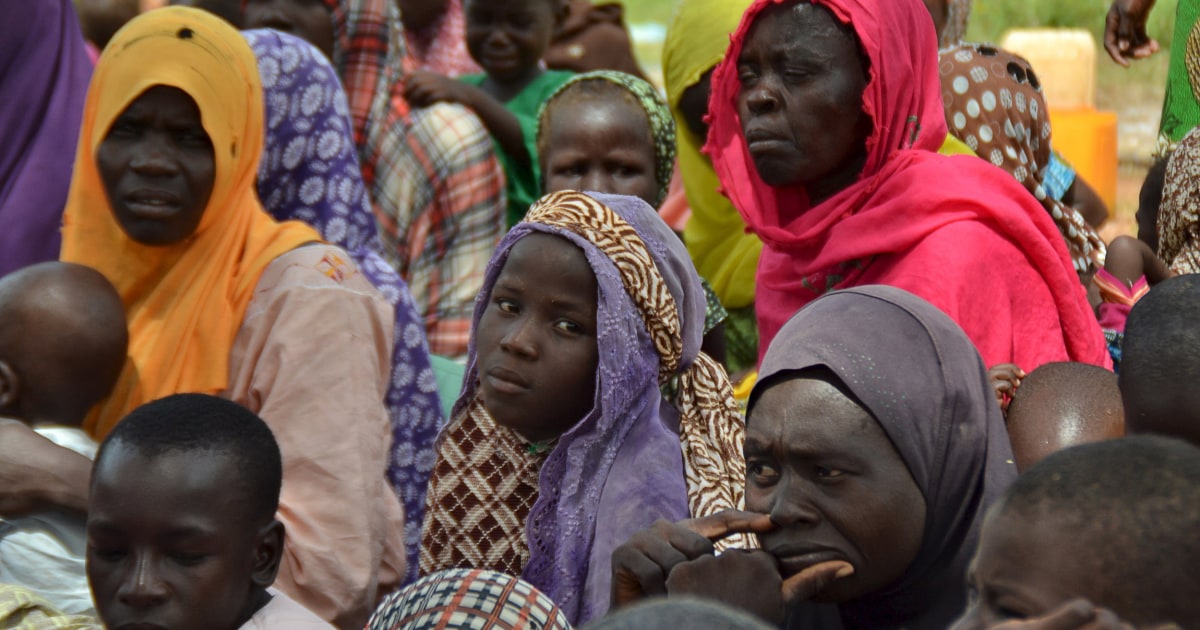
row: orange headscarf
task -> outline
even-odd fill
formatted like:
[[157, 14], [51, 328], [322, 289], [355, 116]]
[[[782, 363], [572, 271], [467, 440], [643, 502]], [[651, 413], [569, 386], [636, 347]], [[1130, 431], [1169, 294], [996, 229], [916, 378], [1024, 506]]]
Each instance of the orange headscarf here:
[[[173, 6], [138, 16], [116, 34], [98, 61], [87, 97], [73, 179], [64, 218], [62, 260], [85, 264], [102, 272], [117, 288], [127, 309], [130, 332], [130, 358], [112, 394], [95, 408], [83, 426], [94, 437], [101, 440], [124, 415], [143, 403], [179, 392], [221, 393], [228, 385], [229, 354], [262, 271], [277, 257], [305, 243], [321, 240], [317, 232], [300, 222], [277, 223], [263, 211], [254, 186], [264, 139], [264, 106], [255, 55], [239, 32], [205, 11]], [[161, 247], [144, 245], [130, 239], [115, 220], [94, 158], [113, 121], [146, 90], [159, 84], [184, 90], [196, 103], [215, 153], [215, 178], [212, 193], [196, 232], [181, 243]]]

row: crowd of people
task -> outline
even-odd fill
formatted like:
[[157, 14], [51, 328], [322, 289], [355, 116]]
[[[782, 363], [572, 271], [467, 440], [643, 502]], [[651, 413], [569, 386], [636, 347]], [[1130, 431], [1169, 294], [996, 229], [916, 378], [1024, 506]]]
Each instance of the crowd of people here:
[[[1200, 366], [1200, 111], [1199, 2], [1180, 0], [1159, 146], [1138, 207], [1139, 234], [1104, 242], [1097, 230], [1109, 211], [1056, 149], [1041, 80], [1028, 60], [990, 44], [964, 41], [971, 0], [680, 0], [664, 41], [662, 91], [638, 67], [619, 5], [568, 0], [34, 0], [0, 25], [0, 436], [0, 626], [21, 628], [396, 629], [869, 628], [1039, 630], [1199, 627], [1200, 393], [1190, 385]], [[1144, 28], [1154, 0], [1112, 0], [1104, 46], [1124, 66], [1159, 50]]]

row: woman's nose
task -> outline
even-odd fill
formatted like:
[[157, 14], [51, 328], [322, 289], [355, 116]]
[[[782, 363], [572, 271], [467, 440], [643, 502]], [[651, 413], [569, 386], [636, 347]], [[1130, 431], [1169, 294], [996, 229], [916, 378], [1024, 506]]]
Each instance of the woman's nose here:
[[136, 172], [143, 175], [175, 175], [179, 171], [177, 162], [174, 157], [170, 142], [159, 134], [149, 133], [141, 144], [135, 148], [129, 167]]
[[763, 78], [748, 92], [746, 103], [748, 108], [752, 114], [759, 115], [770, 113], [778, 109], [780, 102], [780, 98], [772, 82], [768, 78]]
[[780, 527], [787, 527], [800, 525], [809, 526], [817, 524], [822, 520], [821, 513], [811, 500], [804, 488], [805, 483], [797, 482], [783, 481], [777, 486], [777, 490], [771, 501], [770, 510], [771, 520]]
[[522, 317], [511, 324], [501, 339], [501, 348], [510, 353], [527, 358], [537, 358], [537, 351], [530, 318]]

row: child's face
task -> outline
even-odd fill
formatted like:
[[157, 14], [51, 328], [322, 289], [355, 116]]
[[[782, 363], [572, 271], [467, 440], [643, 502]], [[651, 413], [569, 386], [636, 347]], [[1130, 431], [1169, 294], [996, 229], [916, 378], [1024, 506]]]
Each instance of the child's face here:
[[247, 0], [244, 4], [243, 25], [245, 29], [268, 28], [278, 30], [304, 39], [320, 50], [332, 60], [334, 48], [334, 34], [332, 14], [325, 0]]
[[593, 407], [598, 357], [597, 344], [597, 280], [582, 251], [566, 239], [536, 232], [520, 240], [512, 249], [494, 287], [476, 333], [477, 369], [481, 394], [485, 407], [497, 423], [515, 430], [528, 440], [539, 441], [555, 438], [575, 425]]
[[[1089, 554], [1074, 545], [1070, 533], [1059, 531], [1053, 521], [1027, 518], [1021, 515], [1006, 513], [1002, 508], [989, 514], [982, 528], [979, 545], [969, 571], [968, 584], [971, 594], [968, 609], [955, 625], [953, 630], [973, 630], [993, 627], [1004, 622], [1031, 618], [1046, 614], [1072, 599], [1093, 596], [1089, 578], [1094, 573], [1079, 559]], [[1092, 600], [1099, 606], [1104, 602]]]
[[[274, 579], [274, 567], [263, 572], [264, 551], [268, 557], [273, 552], [260, 544], [261, 534], [246, 515], [253, 513], [247, 493], [233, 490], [241, 486], [235, 463], [226, 457], [206, 452], [174, 452], [147, 458], [135, 448], [118, 442], [109, 445], [93, 475], [87, 526], [87, 573], [98, 612], [107, 627], [116, 628], [126, 624], [149, 624], [174, 630], [235, 630], [253, 614], [256, 597]], [[280, 549], [265, 561], [277, 561]]]
[[558, 0], [467, 0], [465, 5], [466, 19], [466, 42], [472, 58], [485, 70], [489, 77], [500, 83], [517, 81], [536, 68], [549, 44], [558, 20]]
[[578, 101], [552, 111], [547, 132], [547, 148], [542, 157], [546, 193], [566, 190], [591, 191], [640, 197], [652, 206], [657, 205], [659, 188], [656, 176], [656, 152], [645, 113], [637, 106], [620, 99], [611, 98], [573, 107]]

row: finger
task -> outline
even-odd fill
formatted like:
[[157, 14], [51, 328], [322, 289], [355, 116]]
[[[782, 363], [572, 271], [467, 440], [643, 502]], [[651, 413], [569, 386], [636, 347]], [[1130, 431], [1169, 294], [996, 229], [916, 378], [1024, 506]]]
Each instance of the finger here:
[[1045, 617], [1035, 620], [1028, 620], [1024, 623], [1029, 627], [1033, 627], [1039, 630], [1076, 630], [1093, 621], [1096, 616], [1096, 609], [1089, 601], [1082, 599], [1074, 599], [1061, 606]]
[[1123, 621], [1114, 612], [1104, 609], [1095, 610], [1095, 615], [1092, 627], [1102, 630], [1133, 630], [1133, 626]]
[[683, 522], [685, 527], [711, 541], [717, 541], [734, 534], [745, 533], [765, 533], [775, 529], [775, 525], [771, 520], [769, 515], [736, 510], [728, 510], [720, 513]]
[[622, 550], [618, 549], [613, 558], [613, 574], [611, 590], [613, 607], [615, 608], [630, 604], [646, 597], [666, 594], [666, 574], [659, 565], [646, 556], [633, 553], [622, 554]]
[[843, 561], [828, 561], [811, 566], [783, 581], [782, 588], [784, 602], [789, 605], [794, 602], [809, 600], [829, 586], [836, 580], [851, 576], [854, 572], [853, 566]]

